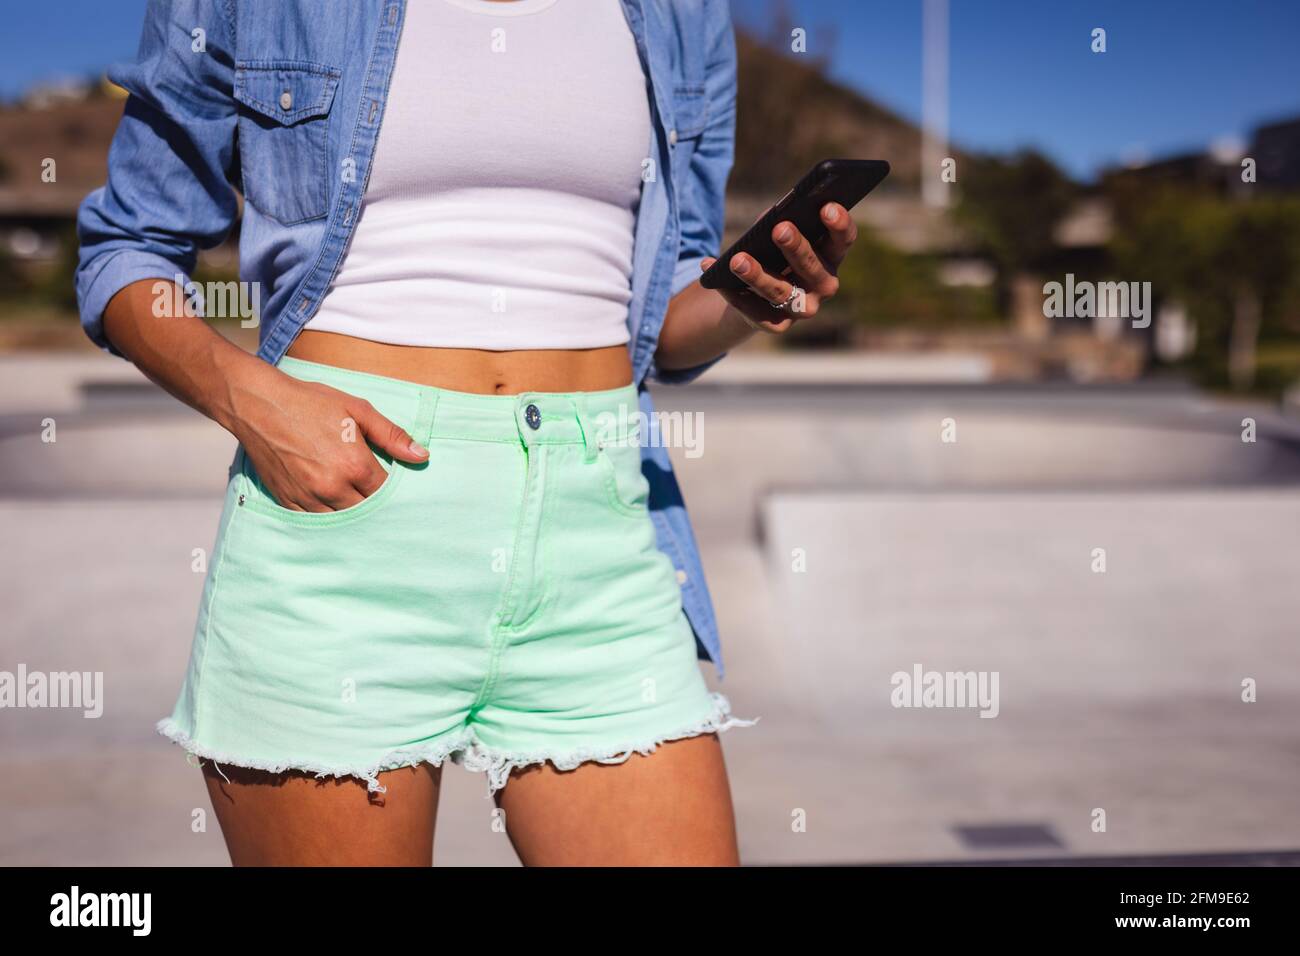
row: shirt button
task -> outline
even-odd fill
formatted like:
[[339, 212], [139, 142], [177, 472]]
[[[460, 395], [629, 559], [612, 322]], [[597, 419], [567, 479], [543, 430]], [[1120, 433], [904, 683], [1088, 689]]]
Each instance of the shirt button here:
[[293, 98], [291, 92], [285, 89], [280, 96], [279, 103], [282, 110], [288, 111], [292, 108], [293, 102]]
[[678, 569], [676, 572], [676, 578], [679, 585], [685, 585], [688, 580], [688, 575], [686, 571], [682, 569]]
[[675, 128], [668, 131], [668, 142], [670, 146], [675, 146], [678, 140], [678, 135]]
[[539, 429], [541, 421], [540, 409], [534, 404], [529, 404], [525, 410], [525, 419], [530, 428], [535, 430]]

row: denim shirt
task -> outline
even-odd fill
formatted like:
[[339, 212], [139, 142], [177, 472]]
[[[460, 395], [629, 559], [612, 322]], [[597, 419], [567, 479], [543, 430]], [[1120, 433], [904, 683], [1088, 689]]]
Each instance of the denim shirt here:
[[[89, 195], [78, 212], [80, 256], [76, 282], [82, 324], [92, 340], [112, 352], [101, 325], [104, 308], [116, 292], [136, 280], [190, 276], [199, 250], [220, 244], [239, 216], [234, 186], [245, 195], [240, 241], [240, 280], [257, 283], [260, 295], [259, 357], [276, 364], [320, 304], [346, 252], [369, 176], [404, 19], [405, 0], [279, 0], [273, 4], [227, 0], [150, 0], [136, 62], [111, 68], [109, 78], [130, 93], [109, 153], [107, 185]], [[699, 277], [699, 260], [720, 250], [725, 185], [733, 156], [736, 70], [734, 41], [727, 0], [620, 0], [640, 57], [651, 101], [653, 151], [644, 164], [635, 231], [628, 345], [643, 414], [654, 413], [646, 382], [689, 382], [712, 363], [686, 370], [657, 370], [653, 357], [669, 300]], [[644, 444], [641, 463], [650, 485], [649, 508], [660, 548], [672, 560], [700, 655], [723, 672], [716, 622], [691, 525], [665, 448]]]

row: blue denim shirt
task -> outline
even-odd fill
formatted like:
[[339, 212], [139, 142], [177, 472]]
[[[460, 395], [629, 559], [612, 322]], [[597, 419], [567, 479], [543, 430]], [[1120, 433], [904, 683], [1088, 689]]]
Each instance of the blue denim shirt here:
[[[101, 328], [103, 310], [115, 293], [136, 280], [190, 275], [199, 249], [215, 246], [229, 233], [239, 213], [234, 186], [245, 195], [240, 241], [240, 279], [260, 284], [260, 358], [276, 364], [319, 306], [344, 256], [368, 180], [403, 23], [405, 0], [280, 0], [270, 4], [234, 0], [150, 0], [136, 62], [112, 68], [108, 77], [131, 93], [110, 150], [107, 185], [89, 195], [79, 211], [80, 260], [76, 280], [82, 324], [95, 343], [113, 352]], [[689, 382], [708, 366], [666, 372], [655, 367], [654, 354], [669, 299], [698, 278], [700, 260], [720, 250], [725, 185], [733, 157], [736, 66], [728, 0], [621, 0], [648, 81], [654, 136], [636, 219], [628, 345], [644, 414], [654, 412], [646, 381]], [[643, 470], [650, 484], [650, 508], [660, 547], [673, 562], [700, 652], [723, 674], [716, 622], [693, 533], [665, 447], [643, 447]]]

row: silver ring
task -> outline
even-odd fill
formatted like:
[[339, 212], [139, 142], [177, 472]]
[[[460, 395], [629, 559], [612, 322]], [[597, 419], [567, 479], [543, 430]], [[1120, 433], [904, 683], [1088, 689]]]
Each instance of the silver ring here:
[[792, 284], [791, 290], [788, 297], [781, 303], [768, 303], [772, 308], [778, 310], [786, 310], [796, 299], [802, 291], [799, 287]]

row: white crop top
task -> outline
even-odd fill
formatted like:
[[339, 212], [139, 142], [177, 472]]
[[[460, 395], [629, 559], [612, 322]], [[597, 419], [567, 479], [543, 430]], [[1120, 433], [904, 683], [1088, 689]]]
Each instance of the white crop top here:
[[500, 350], [594, 348], [626, 343], [634, 226], [643, 165], [651, 147], [648, 85], [621, 4], [612, 0], [419, 0], [407, 4], [395, 67], [367, 190], [347, 255], [309, 328], [395, 344]]

